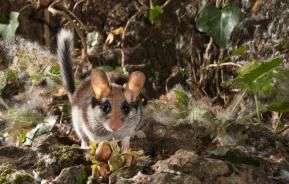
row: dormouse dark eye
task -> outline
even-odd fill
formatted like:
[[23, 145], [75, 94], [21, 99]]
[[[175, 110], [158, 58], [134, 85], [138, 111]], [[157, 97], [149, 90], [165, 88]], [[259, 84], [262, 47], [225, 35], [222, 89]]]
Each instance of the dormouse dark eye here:
[[92, 108], [96, 107], [95, 106], [99, 105], [99, 101], [94, 97], [92, 97], [91, 104]]
[[105, 101], [101, 106], [102, 111], [107, 114], [108, 113], [111, 111], [111, 106], [109, 101]]
[[121, 106], [121, 110], [124, 114], [128, 114], [130, 110], [130, 107], [127, 101], [124, 101]]

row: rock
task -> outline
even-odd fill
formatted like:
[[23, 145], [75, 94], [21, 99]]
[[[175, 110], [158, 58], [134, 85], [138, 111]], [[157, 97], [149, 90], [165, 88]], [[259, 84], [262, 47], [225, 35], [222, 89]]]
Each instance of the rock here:
[[57, 176], [61, 171], [61, 170], [65, 168], [87, 163], [85, 159], [84, 152], [84, 150], [82, 150], [76, 147], [71, 146], [57, 145], [51, 145], [44, 153], [40, 153], [38, 159], [36, 164], [35, 162], [35, 170], [40, 173], [39, 174], [40, 178], [47, 178], [53, 176]]
[[197, 178], [193, 176], [187, 175], [178, 175], [170, 173], [158, 173], [152, 176], [148, 175], [145, 175], [139, 172], [138, 174], [129, 180], [118, 180], [116, 184], [131, 184], [135, 183], [148, 184], [156, 184], [154, 183], [161, 184], [165, 183], [172, 184], [184, 184], [182, 183], [189, 184], [201, 184], [200, 180]]
[[285, 156], [287, 147], [285, 142], [272, 133], [269, 129], [264, 126], [260, 125], [254, 125], [244, 124], [237, 122], [233, 122], [229, 124], [224, 128], [220, 127], [218, 134], [215, 140], [221, 146], [233, 147], [243, 151], [249, 153], [254, 156], [263, 157], [278, 153]]
[[23, 169], [32, 169], [35, 163], [37, 158], [36, 156], [36, 152], [31, 150], [32, 149], [25, 148], [21, 148], [13, 146], [3, 146], [5, 147], [0, 147], [0, 164], [4, 164], [8, 163], [12, 165], [14, 167], [12, 168]]
[[191, 150], [198, 150], [207, 144], [207, 140], [203, 139], [202, 136], [206, 134], [206, 130], [202, 128], [193, 126], [195, 125], [184, 124], [173, 127], [169, 126], [165, 126], [160, 124], [156, 122], [151, 122], [142, 129], [148, 137], [144, 139], [138, 139], [136, 138], [131, 141], [132, 148], [136, 148], [144, 150], [145, 154], [150, 156], [156, 159], [162, 158], [166, 158], [175, 153], [178, 149]]
[[77, 165], [79, 166], [67, 167], [69, 168], [64, 168], [57, 177], [53, 180], [53, 184], [63, 184], [65, 183], [70, 184], [74, 184], [85, 183], [86, 182], [88, 177], [91, 173], [90, 173], [91, 171], [89, 167], [82, 165]]
[[[133, 181], [140, 183], [201, 183], [208, 184], [212, 183], [225, 184], [234, 183], [238, 184], [247, 183], [255, 184], [260, 183], [264, 183], [269, 184], [274, 182], [268, 175], [268, 171], [267, 170], [268, 166], [264, 165], [259, 167], [243, 164], [235, 164], [222, 160], [215, 159], [211, 158], [204, 158], [199, 156], [192, 151], [180, 150], [173, 155], [169, 158], [164, 160], [160, 160], [151, 167], [155, 170], [155, 173], [151, 175], [146, 175], [139, 173], [132, 178]], [[120, 183], [126, 183], [124, 182], [117, 182]]]
[[153, 183], [166, 184], [200, 184], [202, 183], [199, 179], [194, 176], [191, 176], [186, 174], [182, 175], [178, 175], [170, 173], [157, 173], [159, 174], [155, 174], [154, 177], [151, 178], [147, 181], [142, 183], [149, 184]]
[[[115, 183], [119, 184], [127, 182], [129, 180], [135, 176], [140, 171], [144, 169], [144, 167], [138, 166], [135, 166], [131, 167], [124, 167], [116, 171], [111, 174], [110, 173], [109, 179], [109, 183]], [[133, 178], [132, 180], [134, 180]]]
[[192, 151], [180, 150], [179, 149], [176, 153], [169, 158], [165, 160], [161, 160], [156, 162], [152, 167], [153, 171], [154, 170], [158, 173], [164, 172], [173, 173], [186, 173], [191, 172], [191, 168], [194, 162], [199, 159], [199, 156]]

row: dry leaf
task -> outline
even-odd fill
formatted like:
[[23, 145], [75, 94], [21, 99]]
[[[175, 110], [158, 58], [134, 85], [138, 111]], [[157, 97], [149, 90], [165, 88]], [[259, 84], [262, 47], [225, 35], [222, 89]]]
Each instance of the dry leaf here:
[[123, 34], [124, 30], [124, 28], [122, 27], [120, 27], [114, 30], [109, 33], [105, 42], [105, 45], [108, 46], [114, 41], [114, 37], [117, 35], [119, 35]]
[[127, 154], [125, 155], [126, 161], [126, 162], [124, 166], [125, 167], [131, 167], [133, 164], [134, 158], [132, 154]]
[[109, 158], [108, 163], [110, 170], [111, 172], [112, 170], [112, 172], [120, 168], [124, 165], [125, 161], [126, 161], [124, 156], [120, 154], [113, 152], [111, 155], [110, 160]]
[[252, 10], [253, 13], [256, 13], [258, 9], [261, 4], [262, 0], [256, 0], [251, 10]]
[[101, 162], [97, 165], [97, 168], [100, 176], [105, 177], [110, 174], [109, 168], [108, 164]]
[[53, 95], [56, 97], [61, 97], [65, 95], [66, 93], [65, 89], [62, 87], [58, 87], [55, 91], [55, 93]]

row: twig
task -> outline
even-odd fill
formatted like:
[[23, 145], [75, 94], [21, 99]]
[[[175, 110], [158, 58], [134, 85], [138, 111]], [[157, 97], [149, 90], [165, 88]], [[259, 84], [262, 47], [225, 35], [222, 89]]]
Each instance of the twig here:
[[[124, 48], [122, 45], [121, 52], [121, 56], [122, 58], [121, 59], [122, 67], [126, 67], [125, 62], [125, 57]], [[150, 35], [147, 36], [147, 37], [142, 40], [143, 41], [139, 43], [133, 47], [130, 48], [133, 50], [134, 50], [138, 48], [146, 41], [152, 36]]]
[[50, 30], [48, 24], [49, 23], [51, 19], [49, 18], [51, 18], [48, 10], [45, 9], [44, 12], [44, 18], [47, 24], [45, 24], [43, 25], [44, 39], [46, 46], [50, 47], [51, 46], [50, 37]]
[[166, 7], [171, 1], [172, 0], [168, 0], [162, 5], [161, 6], [162, 9]]
[[280, 130], [276, 132], [276, 134], [280, 134], [287, 130], [288, 128], [289, 130], [289, 125], [286, 126]]
[[211, 37], [209, 42], [207, 46], [205, 51], [204, 58], [205, 62], [203, 62], [203, 64], [201, 68], [201, 72], [200, 77], [198, 84], [200, 87], [204, 79], [205, 73], [205, 69], [208, 63], [206, 62], [209, 61], [210, 57], [209, 59], [209, 50], [211, 49], [213, 41], [212, 37]]
[[222, 0], [216, 0], [216, 5], [215, 5], [218, 9], [222, 3]]
[[66, 18], [71, 24], [77, 33], [80, 39], [83, 46], [83, 50], [84, 58], [82, 58], [81, 64], [83, 60], [88, 60], [87, 49], [86, 41], [80, 30], [79, 30], [77, 25], [74, 22], [71, 17], [67, 15], [64, 11], [58, 10], [55, 8], [53, 7], [61, 1], [59, 0], [56, 1], [50, 4], [49, 8], [48, 6], [48, 11], [54, 15], [58, 15], [57, 14], [62, 16]]
[[150, 0], [150, 9], [154, 8], [153, 7], [153, 3], [152, 0]]
[[138, 3], [147, 8], [149, 7], [140, 0], [138, 0]]
[[251, 10], [253, 13], [256, 13], [260, 6], [262, 2], [262, 0], [256, 0]]
[[145, 64], [128, 64], [130, 65], [126, 65], [125, 67], [132, 68], [143, 68], [147, 65]]
[[[121, 51], [121, 64], [123, 68], [125, 65], [124, 47], [124, 43], [125, 35], [127, 31], [128, 26], [130, 25], [133, 20], [134, 19], [141, 13], [144, 11], [148, 10], [147, 4], [146, 6], [142, 1], [138, 0], [139, 3], [145, 7], [145, 9], [144, 10], [140, 9], [138, 9], [138, 12], [137, 12], [131, 17], [130, 18], [127, 22], [124, 28], [122, 36]], [[168, 5], [171, 1], [172, 0], [168, 0], [162, 5], [160, 6], [163, 8]], [[149, 6], [151, 10], [153, 8], [153, 4], [152, 0], [150, 0], [150, 4]], [[151, 36], [148, 36], [145, 40], [149, 37]]]
[[125, 60], [124, 47], [124, 41], [126, 32], [128, 28], [128, 27], [132, 21], [136, 16], [142, 12], [143, 11], [139, 11], [135, 13], [127, 22], [124, 28], [123, 33], [121, 39], [122, 40], [121, 47], [121, 66], [123, 67], [125, 66], [125, 62], [124, 64]]
[[217, 67], [228, 66], [233, 66], [238, 68], [243, 67], [239, 64], [234, 63], [230, 62], [226, 62], [228, 63], [215, 64], [211, 64], [207, 65], [206, 69]]
[[276, 131], [278, 128], [281, 121], [281, 120], [283, 113], [280, 113], [278, 120], [276, 123], [276, 127], [275, 125], [273, 132], [277, 132]]
[[85, 31], [87, 34], [88, 32], [87, 28], [84, 24], [74, 13], [67, 9], [64, 9], [64, 11], [74, 18], [81, 26]]
[[19, 14], [27, 8], [31, 6], [32, 6], [31, 2], [27, 2], [29, 3], [27, 4], [22, 7], [20, 7], [22, 8], [18, 10]]
[[72, 11], [76, 11], [75, 10], [77, 7], [78, 6], [83, 3], [87, 1], [85, 0], [81, 0], [77, 2], [76, 2], [74, 6], [73, 7]]

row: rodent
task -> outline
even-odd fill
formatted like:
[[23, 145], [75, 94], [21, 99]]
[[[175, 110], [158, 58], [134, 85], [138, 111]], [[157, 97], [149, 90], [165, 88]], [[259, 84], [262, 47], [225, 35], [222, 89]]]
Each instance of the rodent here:
[[58, 59], [61, 71], [63, 85], [68, 94], [69, 100], [72, 106], [72, 118], [73, 126], [78, 136], [81, 140], [81, 148], [87, 148], [89, 141], [95, 141], [110, 140], [113, 138], [121, 140], [122, 146], [124, 148], [130, 148], [130, 138], [135, 135], [141, 122], [142, 116], [142, 105], [139, 97], [145, 82], [145, 76], [141, 71], [136, 71], [130, 74], [126, 84], [122, 85], [116, 83], [115, 75], [109, 74], [97, 69], [93, 69], [91, 72], [90, 77], [81, 82], [77, 88], [75, 86], [72, 67], [73, 33], [66, 29], [61, 29], [57, 36], [57, 43], [58, 47], [57, 51]]

